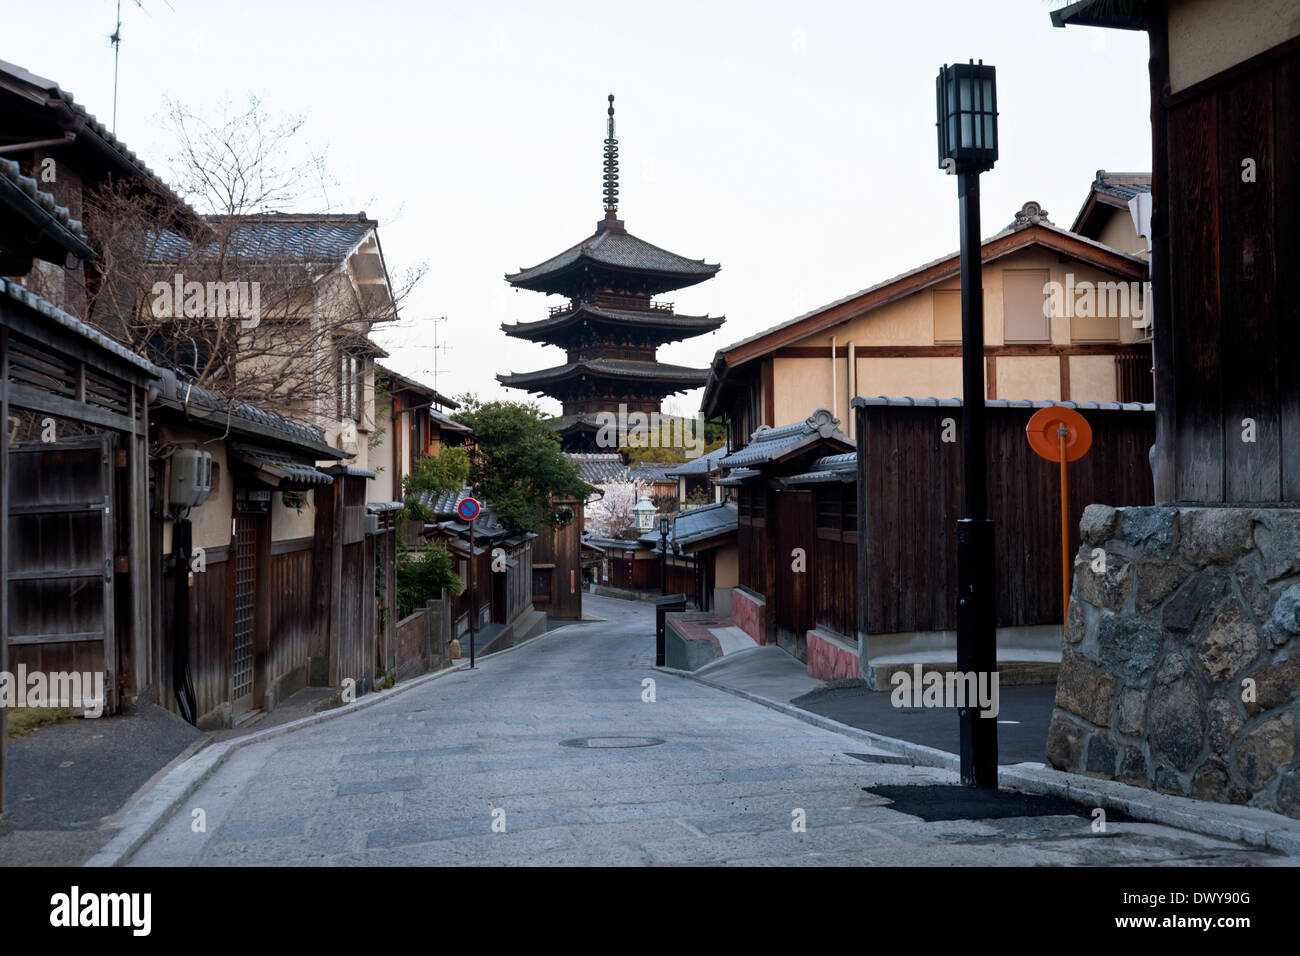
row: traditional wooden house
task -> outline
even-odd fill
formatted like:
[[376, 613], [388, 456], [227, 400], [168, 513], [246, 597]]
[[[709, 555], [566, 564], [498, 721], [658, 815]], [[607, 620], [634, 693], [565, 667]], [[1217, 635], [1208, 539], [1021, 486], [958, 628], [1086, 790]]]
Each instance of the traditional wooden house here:
[[[34, 671], [102, 675], [108, 711], [148, 691], [161, 666], [150, 638], [150, 585], [148, 555], [148, 393], [155, 367], [8, 277], [0, 277], [0, 672], [9, 673], [24, 665]], [[93, 253], [77, 219], [7, 160], [0, 163], [0, 276], [27, 276], [36, 261], [62, 267], [70, 256], [89, 258]], [[5, 799], [7, 706], [0, 706], [0, 836], [10, 828]]]
[[736, 623], [758, 643], [776, 643], [800, 659], [806, 660], [807, 633], [816, 626], [817, 602], [814, 588], [816, 556], [816, 495], [801, 485], [786, 485], [784, 479], [809, 474], [824, 457], [851, 452], [854, 447], [828, 409], [818, 409], [805, 419], [776, 428], [764, 426], [754, 432], [746, 444], [717, 463], [729, 472], [718, 484], [736, 489], [737, 509], [738, 582], [731, 595], [731, 614]]
[[472, 429], [451, 419], [444, 410], [458, 408], [459, 404], [432, 388], [383, 366], [376, 365], [376, 439], [373, 460], [377, 477], [370, 490], [371, 500], [378, 502], [402, 499], [403, 478], [411, 473], [413, 461], [424, 455], [437, 455], [445, 445], [462, 446], [472, 442]]
[[[1156, 439], [1151, 456], [1156, 508], [1089, 509], [1082, 524], [1085, 546], [1108, 554], [1103, 589], [1087, 565], [1076, 565], [1071, 615], [1046, 756], [1059, 769], [1118, 779], [1182, 795], [1262, 807], [1300, 817], [1300, 772], [1295, 741], [1300, 592], [1300, 366], [1294, 361], [1300, 331], [1300, 22], [1294, 3], [1277, 0], [1081, 0], [1051, 12], [1054, 25], [1143, 30], [1148, 34], [1152, 147], [1151, 268], [1154, 304]], [[1094, 691], [1101, 686], [1117, 706], [1101, 706]]]
[[[828, 408], [833, 416], [845, 415], [855, 395], [957, 395], [961, 393], [959, 257], [954, 253], [807, 313], [720, 350], [714, 358], [702, 402], [705, 417], [728, 419], [730, 447], [740, 449], [759, 426], [789, 421], [816, 407]], [[1140, 324], [1145, 307], [1146, 262], [1137, 255], [1056, 226], [1036, 203], [1026, 203], [1007, 227], [982, 243], [987, 397], [1031, 400], [1150, 401], [1151, 377], [1130, 374], [1132, 364], [1149, 371], [1150, 351]]]

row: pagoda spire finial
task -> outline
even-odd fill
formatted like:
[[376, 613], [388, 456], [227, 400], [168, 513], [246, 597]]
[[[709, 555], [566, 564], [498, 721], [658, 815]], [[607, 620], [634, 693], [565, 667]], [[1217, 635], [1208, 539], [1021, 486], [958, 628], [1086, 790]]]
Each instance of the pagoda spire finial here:
[[617, 212], [618, 198], [618, 142], [615, 136], [614, 103], [614, 96], [611, 92], [608, 97], [609, 106], [607, 110], [607, 133], [604, 145], [604, 163], [603, 186], [604, 205], [607, 218], [614, 218]]

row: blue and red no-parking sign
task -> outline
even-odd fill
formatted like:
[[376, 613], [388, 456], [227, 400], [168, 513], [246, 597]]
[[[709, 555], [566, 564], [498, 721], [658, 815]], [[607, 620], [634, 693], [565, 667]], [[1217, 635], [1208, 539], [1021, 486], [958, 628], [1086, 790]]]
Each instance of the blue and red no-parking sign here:
[[467, 521], [471, 521], [478, 516], [480, 509], [480, 504], [474, 497], [468, 497], [460, 501], [457, 507], [457, 512], [461, 518]]

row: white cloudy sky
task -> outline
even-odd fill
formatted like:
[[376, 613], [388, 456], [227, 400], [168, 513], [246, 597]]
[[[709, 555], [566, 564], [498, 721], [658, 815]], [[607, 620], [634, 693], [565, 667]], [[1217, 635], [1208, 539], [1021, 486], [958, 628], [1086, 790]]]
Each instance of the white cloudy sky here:
[[[1058, 224], [1069, 226], [1097, 169], [1146, 170], [1150, 162], [1145, 34], [1050, 26], [1047, 0], [884, 2], [665, 0], [649, 3], [268, 0], [124, 0], [116, 134], [164, 176], [174, 148], [160, 119], [167, 96], [200, 111], [256, 93], [278, 114], [306, 114], [302, 146], [325, 149], [336, 185], [299, 203], [298, 211], [364, 211], [381, 222], [380, 238], [393, 271], [426, 260], [428, 276], [407, 306], [402, 327], [377, 334], [395, 369], [432, 381], [432, 317], [442, 315], [439, 390], [523, 397], [498, 387], [492, 375], [558, 364], [563, 352], [504, 337], [499, 323], [542, 318], [554, 300], [508, 288], [502, 274], [543, 260], [588, 235], [601, 215], [600, 181], [605, 96], [617, 94], [622, 181], [620, 213], [632, 233], [675, 252], [723, 264], [717, 279], [668, 297], [685, 313], [727, 315], [720, 331], [661, 349], [663, 361], [704, 366], [719, 347], [956, 249], [956, 182], [935, 167], [934, 76], [942, 63], [980, 58], [997, 66], [1002, 160], [982, 181], [984, 235], [997, 232], [1026, 199], [1040, 201]], [[112, 34], [117, 0], [42, 0], [5, 10], [0, 57], [56, 81], [106, 124], [113, 108]], [[672, 402], [673, 411], [694, 411], [698, 392]]]

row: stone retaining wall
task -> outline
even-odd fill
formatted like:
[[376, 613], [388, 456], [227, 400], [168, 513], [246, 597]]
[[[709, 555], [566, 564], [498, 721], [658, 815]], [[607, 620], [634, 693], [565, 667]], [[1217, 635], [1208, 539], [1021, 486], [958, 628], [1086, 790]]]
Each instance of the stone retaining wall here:
[[1300, 818], [1300, 762], [1296, 755], [1300, 718], [1300, 511], [1294, 509], [1141, 507], [1120, 509], [1092, 504], [1081, 519], [1082, 546], [1075, 560], [1072, 596], [1047, 747], [1048, 762], [1059, 769], [1146, 786], [1163, 792], [1226, 803], [1249, 804]]

